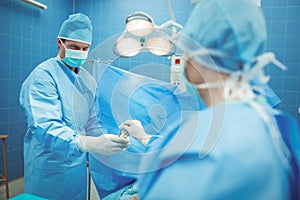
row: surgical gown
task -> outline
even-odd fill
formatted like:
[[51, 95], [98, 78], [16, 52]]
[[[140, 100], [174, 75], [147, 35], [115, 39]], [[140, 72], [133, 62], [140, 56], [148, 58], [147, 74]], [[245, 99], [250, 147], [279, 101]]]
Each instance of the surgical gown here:
[[[118, 125], [129, 119], [139, 119], [142, 123], [147, 133], [157, 136], [162, 136], [166, 133], [171, 132], [175, 133], [180, 123], [181, 117], [181, 110], [198, 110], [205, 105], [199, 101], [187, 92], [178, 91], [176, 86], [159, 80], [132, 73], [118, 68], [100, 63], [95, 63], [95, 68], [99, 71], [97, 84], [101, 86], [97, 90], [97, 107], [99, 111], [97, 115], [106, 130], [111, 133], [115, 133], [120, 131]], [[145, 156], [144, 153], [147, 148], [139, 142], [130, 137], [130, 147], [125, 151], [112, 155], [103, 155], [91, 154], [90, 159], [91, 174], [97, 190], [102, 199], [120, 189], [128, 186], [135, 181], [140, 159]]]
[[21, 89], [20, 96], [20, 104], [24, 109], [27, 117], [28, 129], [24, 139], [24, 188], [25, 192], [49, 199], [81, 199], [86, 199], [87, 179], [86, 154], [79, 151], [77, 144], [78, 135], [98, 135], [102, 134], [102, 128], [97, 119], [94, 108], [96, 85], [94, 78], [84, 69], [80, 69], [78, 74], [75, 74], [56, 58], [50, 58], [36, 67], [24, 82]]
[[[246, 103], [240, 102], [230, 102], [200, 111], [192, 111], [186, 114], [186, 118], [183, 122], [178, 133], [173, 139], [167, 137], [157, 145], [163, 146], [168, 140], [168, 144], [152, 159], [142, 160], [142, 168], [148, 169], [149, 173], [141, 174], [138, 180], [138, 188], [140, 199], [206, 199], [241, 199], [245, 200], [262, 199], [299, 199], [299, 185], [299, 148], [300, 144], [298, 128], [294, 120], [284, 114], [278, 114], [277, 118], [279, 128], [288, 144], [293, 156], [291, 161], [292, 169], [292, 173], [287, 172], [279, 158], [266, 123], [261, 118], [255, 110]], [[154, 144], [153, 148], [158, 148]]]

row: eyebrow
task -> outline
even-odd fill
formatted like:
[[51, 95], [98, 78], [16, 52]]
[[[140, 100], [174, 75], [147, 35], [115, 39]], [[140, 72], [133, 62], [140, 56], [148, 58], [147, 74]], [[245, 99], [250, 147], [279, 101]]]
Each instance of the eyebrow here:
[[67, 46], [71, 47], [80, 48], [89, 48], [89, 46], [79, 46], [75, 44], [68, 44]]

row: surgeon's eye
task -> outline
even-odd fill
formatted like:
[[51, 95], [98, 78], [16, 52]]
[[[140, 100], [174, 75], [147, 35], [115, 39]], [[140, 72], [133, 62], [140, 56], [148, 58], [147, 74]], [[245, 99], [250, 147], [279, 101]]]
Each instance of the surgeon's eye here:
[[84, 46], [83, 51], [88, 51], [89, 49], [89, 47], [85, 47]]
[[89, 50], [89, 46], [83, 47], [77, 46], [79, 45], [70, 44], [68, 45], [67, 46], [68, 50], [69, 49], [83, 51], [88, 51]]
[[73, 44], [69, 45], [68, 44], [68, 48], [74, 50], [80, 50], [82, 48], [76, 45], [71, 45]]

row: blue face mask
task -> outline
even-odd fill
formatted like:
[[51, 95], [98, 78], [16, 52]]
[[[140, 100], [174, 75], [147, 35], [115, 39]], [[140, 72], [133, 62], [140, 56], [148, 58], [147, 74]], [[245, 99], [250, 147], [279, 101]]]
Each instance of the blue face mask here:
[[66, 57], [61, 60], [69, 66], [74, 68], [78, 68], [82, 66], [86, 60], [88, 53], [88, 51], [84, 51], [74, 50], [66, 49]]
[[206, 106], [199, 94], [198, 91], [195, 86], [188, 81], [187, 76], [184, 69], [182, 69], [182, 77], [184, 78], [185, 82], [185, 86], [187, 91], [196, 98], [199, 106], [199, 109], [204, 109]]
[[65, 58], [62, 59], [63, 62], [69, 66], [74, 68], [78, 68], [82, 66], [86, 60], [88, 56], [88, 51], [83, 51], [77, 50], [67, 49], [63, 43], [62, 41], [62, 45], [64, 46], [65, 50]]

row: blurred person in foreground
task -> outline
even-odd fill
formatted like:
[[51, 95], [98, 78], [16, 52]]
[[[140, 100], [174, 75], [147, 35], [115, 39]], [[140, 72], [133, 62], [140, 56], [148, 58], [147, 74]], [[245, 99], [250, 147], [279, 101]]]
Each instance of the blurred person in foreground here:
[[[299, 181], [300, 143], [298, 126], [293, 118], [281, 111], [275, 109], [268, 103], [266, 91], [263, 85], [267, 85], [268, 77], [263, 74], [263, 67], [269, 64], [285, 69], [286, 67], [279, 62], [271, 52], [265, 52], [266, 48], [267, 36], [266, 24], [261, 9], [253, 4], [251, 0], [201, 0], [196, 6], [190, 16], [184, 28], [183, 34], [179, 39], [177, 44], [184, 53], [185, 64], [183, 75], [186, 79], [188, 89], [194, 88], [194, 94], [204, 101], [207, 107], [201, 111], [190, 111], [183, 120], [179, 132], [173, 137], [163, 137], [153, 148], [159, 149], [159, 143], [162, 149], [153, 156], [142, 161], [141, 166], [141, 171], [146, 172], [139, 175], [137, 186], [140, 199], [265, 199], [299, 199]], [[123, 123], [120, 127], [126, 130], [134, 137], [140, 137], [140, 141], [146, 145], [149, 137], [138, 120], [130, 120]]]

